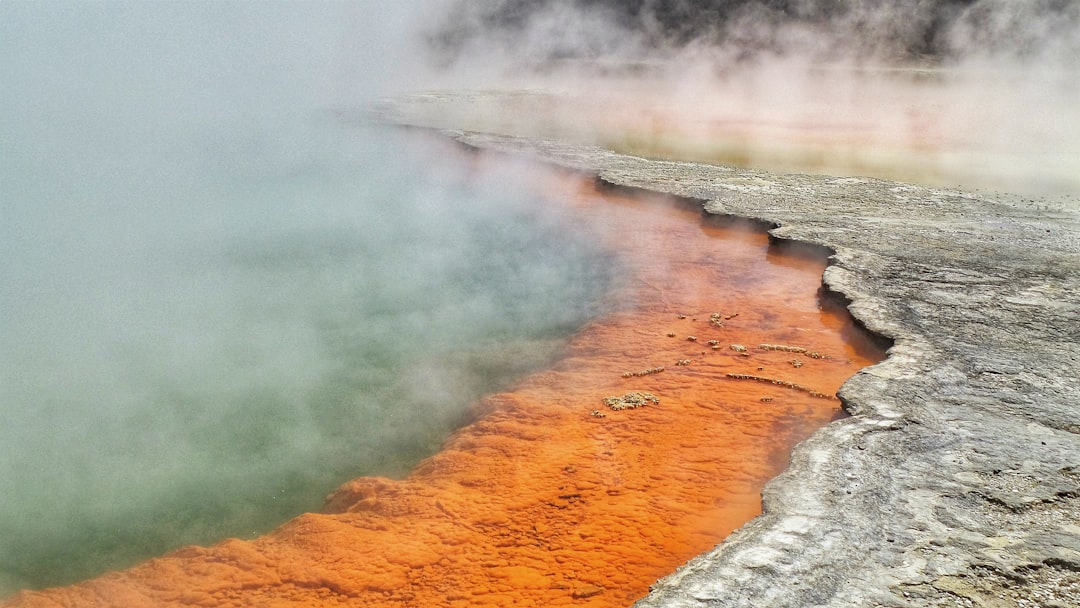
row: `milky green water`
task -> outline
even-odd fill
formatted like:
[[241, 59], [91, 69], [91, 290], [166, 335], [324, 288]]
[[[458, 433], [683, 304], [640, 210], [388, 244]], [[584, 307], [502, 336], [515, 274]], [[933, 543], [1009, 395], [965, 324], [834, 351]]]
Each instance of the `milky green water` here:
[[597, 312], [610, 275], [607, 261], [530, 190], [515, 168], [477, 174], [449, 152], [399, 132], [335, 122], [328, 109], [363, 101], [365, 87], [382, 74], [367, 54], [377, 4], [0, 4], [0, 546], [0, 597], [18, 589], [68, 583], [188, 544], [257, 535], [303, 511], [317, 509], [333, 487], [359, 474], [402, 475], [467, 418], [469, 404], [550, 360], [569, 333]]

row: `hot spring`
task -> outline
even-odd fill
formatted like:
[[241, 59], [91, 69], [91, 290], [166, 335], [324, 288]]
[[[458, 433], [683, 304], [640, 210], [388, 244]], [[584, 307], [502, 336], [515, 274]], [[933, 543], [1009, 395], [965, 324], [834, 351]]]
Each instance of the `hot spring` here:
[[[825, 261], [780, 255], [764, 235], [714, 226], [683, 206], [592, 192], [574, 178], [541, 188], [548, 174], [509, 163], [488, 171], [455, 150], [399, 131], [340, 123], [334, 109], [360, 107], [405, 73], [394, 67], [400, 13], [359, 3], [309, 10], [302, 5], [52, 5], [0, 5], [0, 280], [0, 593], [73, 582], [187, 545], [259, 537], [288, 519], [323, 508], [324, 496], [346, 481], [364, 476], [402, 477], [446, 442], [453, 448], [425, 462], [401, 483], [367, 477], [342, 487], [327, 510], [363, 511], [365, 499], [388, 490], [408, 499], [410, 488], [463, 471], [476, 488], [495, 479], [491, 462], [472, 463], [472, 451], [493, 446], [549, 470], [521, 470], [513, 458], [494, 460], [520, 493], [476, 492], [495, 506], [447, 494], [432, 513], [400, 523], [423, 526], [455, 513], [485, 523], [521, 506], [502, 504], [559, 489], [540, 509], [589, 508], [587, 531], [545, 512], [512, 534], [557, 545], [564, 538], [595, 539], [557, 556], [559, 586], [507, 564], [506, 584], [576, 598], [596, 595], [602, 581], [579, 581], [561, 564], [603, 560], [613, 546], [641, 571], [616, 571], [606, 601], [630, 601], [650, 581], [708, 547], [759, 511], [759, 486], [785, 467], [789, 446], [839, 414], [834, 389], [855, 370], [880, 358], [877, 348], [852, 343], [849, 317], [823, 308], [816, 292]], [[651, 564], [639, 547], [617, 545], [600, 515], [622, 518], [625, 504], [641, 504], [634, 522], [666, 558]], [[663, 392], [664, 406], [620, 414], [600, 410], [601, 397], [643, 387]], [[445, 580], [471, 580], [467, 566], [486, 563], [463, 550]], [[464, 547], [487, 556], [497, 554], [499, 537], [485, 532]], [[328, 515], [310, 515], [274, 532], [287, 537], [310, 520], [339, 521]], [[400, 550], [404, 533], [378, 546], [397, 557], [424, 559]], [[809, 363], [792, 354], [807, 346], [831, 353]], [[684, 500], [669, 497], [691, 486], [705, 490]], [[524, 442], [510, 453], [507, 434]]]
[[401, 133], [340, 125], [326, 109], [364, 90], [342, 89], [346, 35], [356, 35], [349, 10], [308, 11], [299, 6], [144, 6], [119, 4], [39, 7], [4, 3], [0, 10], [0, 277], [0, 592], [73, 582], [190, 543], [210, 543], [227, 536], [252, 537], [302, 512], [318, 509], [329, 490], [360, 474], [400, 475], [438, 447], [449, 431], [463, 423], [469, 403], [549, 361], [568, 335], [601, 307], [610, 269], [599, 250], [575, 234], [542, 200], [504, 173], [498, 183], [470, 178], [462, 164]]

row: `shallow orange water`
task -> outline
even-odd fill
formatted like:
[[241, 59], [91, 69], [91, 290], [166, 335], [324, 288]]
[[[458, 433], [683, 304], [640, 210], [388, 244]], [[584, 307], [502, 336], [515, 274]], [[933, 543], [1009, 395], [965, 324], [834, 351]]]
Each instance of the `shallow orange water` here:
[[[73, 587], [17, 595], [9, 605], [225, 606], [330, 605], [371, 606], [626, 606], [647, 593], [649, 584], [710, 547], [760, 512], [760, 488], [786, 465], [791, 446], [840, 414], [834, 391], [857, 370], [884, 357], [866, 337], [852, 331], [847, 313], [822, 305], [817, 296], [824, 259], [779, 252], [763, 233], [724, 227], [668, 199], [597, 193], [590, 180], [563, 177], [541, 184], [569, 206], [574, 223], [613, 250], [627, 274], [614, 297], [615, 309], [582, 329], [553, 368], [528, 377], [511, 392], [490, 396], [476, 405], [475, 421], [452, 434], [441, 452], [421, 463], [406, 479], [363, 478], [347, 483], [329, 498], [324, 514], [307, 514], [254, 541], [228, 540], [209, 548], [192, 547]], [[618, 411], [606, 407], [602, 399], [634, 391], [651, 392], [660, 402]], [[805, 353], [757, 348], [762, 343], [807, 349]], [[624, 376], [661, 367], [663, 372]]]

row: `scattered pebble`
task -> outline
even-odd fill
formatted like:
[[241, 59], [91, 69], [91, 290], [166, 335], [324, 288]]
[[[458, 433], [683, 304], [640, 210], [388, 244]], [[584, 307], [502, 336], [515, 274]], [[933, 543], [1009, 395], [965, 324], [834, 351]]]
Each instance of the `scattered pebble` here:
[[604, 404], [614, 410], [635, 409], [639, 407], [643, 407], [651, 403], [652, 404], [659, 405], [659, 399], [651, 393], [634, 391], [635, 392], [629, 392], [620, 397], [616, 396], [607, 397], [603, 399]]
[[759, 344], [758, 349], [789, 352], [796, 353], [804, 353], [808, 350], [802, 347], [772, 344]]
[[657, 367], [649, 368], [641, 371], [633, 372], [624, 372], [621, 376], [625, 378], [630, 377], [640, 377], [648, 375], [660, 373], [666, 370], [662, 365]]

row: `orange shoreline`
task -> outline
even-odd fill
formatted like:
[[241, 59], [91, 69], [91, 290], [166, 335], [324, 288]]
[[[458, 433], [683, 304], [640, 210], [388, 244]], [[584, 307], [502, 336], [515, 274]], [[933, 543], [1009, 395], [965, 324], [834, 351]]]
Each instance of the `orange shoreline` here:
[[[569, 206], [573, 222], [612, 249], [630, 273], [615, 296], [616, 309], [577, 332], [559, 363], [476, 405], [476, 420], [454, 433], [439, 453], [421, 463], [405, 480], [360, 477], [329, 496], [324, 514], [306, 514], [253, 541], [228, 540], [208, 548], [192, 547], [75, 586], [16, 594], [4, 606], [335, 606], [626, 606], [647, 593], [649, 585], [760, 513], [760, 488], [786, 466], [790, 448], [817, 428], [842, 414], [834, 392], [856, 371], [885, 357], [869, 338], [855, 339], [848, 313], [821, 306], [818, 295], [825, 261], [777, 253], [764, 233], [727, 228], [665, 198], [598, 193], [591, 181], [563, 176], [540, 184]], [[603, 399], [636, 391], [649, 393], [660, 401], [631, 409], [612, 410]]]

